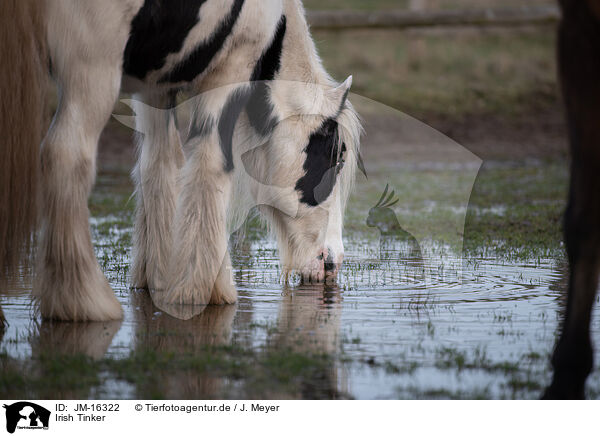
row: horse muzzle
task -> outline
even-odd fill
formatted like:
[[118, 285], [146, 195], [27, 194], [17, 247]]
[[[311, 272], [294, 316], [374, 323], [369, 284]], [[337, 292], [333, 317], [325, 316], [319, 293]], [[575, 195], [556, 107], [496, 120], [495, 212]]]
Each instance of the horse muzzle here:
[[327, 248], [322, 250], [318, 256], [317, 256], [303, 268], [301, 272], [303, 283], [326, 283], [335, 280], [341, 268], [344, 256], [344, 253], [336, 254], [331, 249]]

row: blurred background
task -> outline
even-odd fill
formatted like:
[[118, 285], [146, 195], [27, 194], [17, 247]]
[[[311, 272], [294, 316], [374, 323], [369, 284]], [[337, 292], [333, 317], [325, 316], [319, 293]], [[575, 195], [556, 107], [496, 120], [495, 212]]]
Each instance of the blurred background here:
[[[383, 11], [404, 11], [403, 28], [363, 28], [336, 30], [323, 25], [312, 30], [327, 69], [339, 80], [350, 74], [354, 75], [353, 92], [386, 104], [415, 117], [446, 134], [484, 159], [563, 158], [566, 153], [562, 112], [557, 88], [555, 58], [555, 31], [558, 14], [556, 2], [544, 0], [372, 0], [304, 0], [306, 8], [312, 11], [330, 11], [355, 10], [364, 12]], [[467, 17], [477, 11], [489, 19], [475, 24], [443, 26], [446, 16]], [[431, 17], [427, 26], [417, 26], [422, 16]]]

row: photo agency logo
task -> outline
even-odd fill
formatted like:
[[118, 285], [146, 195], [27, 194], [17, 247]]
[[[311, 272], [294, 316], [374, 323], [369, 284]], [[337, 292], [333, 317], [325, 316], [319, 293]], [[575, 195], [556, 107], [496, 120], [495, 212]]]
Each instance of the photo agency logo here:
[[[268, 268], [247, 265], [244, 283], [281, 283], [288, 285], [324, 283], [332, 286], [365, 288], [392, 285], [425, 288], [461, 285], [463, 278], [463, 236], [468, 204], [482, 161], [467, 149], [431, 127], [389, 106], [349, 92], [350, 79], [336, 88], [307, 83], [276, 80], [265, 83], [239, 83], [171, 101], [166, 107], [157, 108], [136, 100], [121, 100], [133, 113], [114, 116], [117, 120], [139, 133], [142, 153], [157, 141], [166, 141], [176, 128], [184, 163], [181, 174], [190, 175], [200, 147], [222, 153], [230, 179], [231, 194], [228, 198], [226, 239], [231, 241], [257, 211], [275, 236], [278, 246], [268, 245], [279, 253], [279, 267]], [[232, 271], [227, 253], [221, 268], [230, 270], [232, 287], [245, 271]], [[241, 96], [235, 106], [226, 104], [232, 96]], [[260, 240], [260, 250], [265, 249], [265, 241]], [[214, 102], [224, 102], [222, 110]]]
[[16, 429], [23, 430], [47, 430], [49, 427], [49, 423], [51, 412], [45, 408], [32, 402], [17, 402], [10, 405], [2, 405], [5, 409], [6, 423], [6, 429], [8, 433], [14, 433]]

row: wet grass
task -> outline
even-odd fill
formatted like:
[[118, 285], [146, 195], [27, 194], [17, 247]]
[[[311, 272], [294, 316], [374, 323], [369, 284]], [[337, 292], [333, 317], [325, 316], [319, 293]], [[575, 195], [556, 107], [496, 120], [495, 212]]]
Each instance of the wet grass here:
[[[487, 384], [456, 389], [420, 387], [411, 383], [397, 388], [397, 398], [437, 399], [536, 398], [543, 389], [549, 376], [548, 356], [531, 350], [509, 360], [492, 360], [484, 348], [465, 348], [442, 346], [432, 349], [420, 346], [407, 350], [403, 357], [392, 360], [354, 353], [333, 355], [323, 352], [311, 352], [298, 345], [302, 351], [282, 346], [273, 346], [281, 333], [274, 325], [258, 324], [249, 327], [263, 331], [267, 334], [266, 346], [250, 346], [234, 338], [229, 344], [182, 345], [182, 331], [160, 330], [150, 333], [138, 333], [135, 348], [123, 356], [93, 358], [83, 354], [61, 353], [48, 344], [27, 360], [15, 359], [5, 351], [0, 352], [0, 398], [45, 398], [68, 399], [94, 398], [197, 399], [250, 399], [254, 398], [277, 399], [322, 399], [349, 398], [349, 394], [338, 390], [340, 371], [346, 373], [366, 368], [395, 380], [411, 380], [422, 370], [434, 370], [448, 379], [468, 380], [471, 376], [488, 378]], [[359, 347], [362, 339], [356, 337], [346, 342]], [[154, 345], [157, 341], [172, 345], [166, 350]]]
[[[149, 349], [134, 352], [128, 357], [124, 359], [104, 361], [100, 364], [107, 368], [109, 375], [128, 382], [135, 386], [137, 397], [155, 399], [168, 398], [174, 395], [181, 398], [202, 396], [202, 384], [218, 383], [224, 378], [235, 386], [230, 391], [227, 387], [211, 393], [220, 397], [241, 397], [246, 398], [275, 396], [280, 398], [293, 397], [304, 389], [316, 398], [329, 398], [332, 392], [323, 392], [317, 383], [319, 379], [318, 374], [328, 372], [331, 357], [325, 355], [300, 353], [287, 349], [272, 351], [257, 350], [233, 345], [231, 346], [205, 346], [190, 352], [161, 352]], [[169, 391], [171, 384], [182, 384], [182, 391], [176, 393]]]
[[[485, 257], [496, 257], [507, 260], [563, 257], [562, 218], [566, 204], [568, 181], [568, 169], [564, 163], [538, 162], [533, 164], [484, 165], [480, 171], [471, 190], [465, 191], [470, 175], [451, 170], [427, 171], [404, 169], [386, 173], [381, 183], [365, 184], [359, 183], [349, 205], [346, 218], [347, 233], [379, 239], [380, 233], [375, 229], [369, 229], [365, 224], [371, 206], [375, 204], [381, 194], [380, 186], [388, 183], [402, 201], [393, 209], [400, 226], [421, 241], [431, 239], [446, 242], [458, 249], [462, 246], [465, 256], [474, 258]], [[468, 200], [468, 207], [463, 207]]]
[[544, 257], [562, 258], [564, 254], [562, 231], [562, 219], [566, 203], [568, 184], [568, 170], [565, 164], [545, 164], [507, 168], [483, 168], [480, 173], [473, 189], [465, 222], [465, 249], [470, 255], [481, 256], [499, 256], [506, 259]]
[[117, 382], [124, 382], [134, 390], [136, 398], [156, 399], [177, 398], [209, 398], [216, 393], [209, 386], [226, 378], [233, 386], [217, 390], [219, 398], [297, 398], [299, 394], [308, 398], [335, 398], [337, 393], [320, 386], [319, 382], [330, 370], [332, 357], [322, 354], [298, 353], [288, 349], [274, 350], [256, 350], [233, 345], [229, 346], [203, 346], [191, 352], [168, 352], [145, 348], [137, 349], [124, 358], [95, 360], [83, 354], [43, 354], [26, 361], [12, 359], [5, 353], [0, 354], [0, 398], [54, 398], [69, 399], [105, 397], [107, 385]]
[[443, 347], [437, 351], [436, 361], [435, 366], [440, 369], [455, 369], [458, 371], [479, 369], [489, 372], [500, 372], [506, 374], [514, 373], [520, 371], [521, 366], [516, 362], [492, 362], [487, 356], [485, 350], [477, 348], [470, 354], [464, 351], [459, 351], [458, 349], [447, 347]]
[[[420, 399], [488, 399], [492, 398], [509, 399], [538, 399], [547, 383], [550, 372], [548, 361], [548, 356], [542, 356], [535, 352], [526, 353], [509, 360], [502, 360], [496, 361], [488, 357], [485, 349], [477, 348], [470, 350], [444, 346], [436, 349], [434, 365], [439, 372], [436, 376], [442, 375], [445, 379], [457, 381], [459, 387], [454, 388], [442, 387], [438, 388], [424, 387], [411, 383], [397, 388], [397, 398]], [[471, 378], [481, 381], [474, 383], [464, 383]], [[422, 365], [415, 365], [412, 373], [421, 369]]]
[[[415, 339], [395, 358], [374, 354], [368, 339], [351, 333], [341, 340], [340, 350], [313, 352], [302, 343], [292, 343], [293, 349], [277, 341], [283, 333], [276, 324], [253, 321], [242, 329], [265, 338], [256, 347], [236, 335], [227, 345], [176, 346], [186, 334], [176, 329], [137, 334], [133, 347], [122, 354], [94, 359], [83, 354], [61, 354], [50, 351], [35, 351], [30, 359], [17, 359], [5, 349], [0, 352], [0, 395], [4, 398], [105, 398], [109, 397], [164, 398], [346, 398], [338, 389], [340, 373], [367, 370], [394, 380], [410, 381], [396, 390], [397, 398], [536, 398], [547, 381], [549, 349], [534, 349], [513, 358], [492, 359], [485, 348], [440, 346], [434, 341], [446, 327], [434, 315], [453, 317], [453, 305], [441, 305], [436, 296], [417, 292], [394, 301], [399, 323], [402, 317], [414, 319]], [[557, 104], [552, 27], [512, 31], [388, 31], [314, 32], [327, 69], [340, 80], [353, 73], [355, 92], [421, 118], [441, 116], [467, 120], [471, 115], [490, 114], [513, 119]], [[434, 233], [438, 240], [459, 242], [468, 266], [476, 268], [480, 258], [496, 258], [499, 262], [537, 258], [563, 259], [561, 220], [566, 198], [567, 168], [563, 162], [500, 163], [486, 163], [477, 176], [464, 211], [450, 206], [462, 203], [459, 190], [470, 178], [459, 170], [405, 168], [385, 173], [380, 183], [359, 183], [346, 214], [346, 235], [351, 239], [380, 239], [379, 230], [365, 226], [369, 210], [376, 203], [387, 182], [402, 201], [393, 209], [401, 225], [422, 241]], [[133, 188], [126, 169], [114, 165], [102, 168], [89, 203], [96, 251], [101, 265], [112, 282], [127, 290], [134, 211]], [[468, 379], [472, 375], [484, 374], [486, 381], [479, 386], [433, 388], [409, 383], [423, 371], [436, 371], [444, 378]], [[318, 2], [306, 0], [307, 8], [393, 8], [405, 6], [407, 1], [378, 0], [373, 2], [326, 0]], [[344, 270], [353, 278], [382, 274], [383, 259], [365, 252], [365, 262], [349, 263]], [[493, 340], [508, 341], [519, 337], [519, 329], [512, 327], [512, 313], [494, 313]], [[267, 234], [255, 215], [246, 224], [240, 241], [262, 241]], [[429, 2], [429, 7], [486, 6], [495, 2], [438, 0]], [[12, 350], [31, 342], [26, 334], [2, 343]], [[166, 350], [151, 345], [161, 338], [173, 345]], [[249, 258], [247, 266], [257, 270], [269, 267]], [[465, 226], [456, 230], [457, 214], [465, 214]], [[257, 250], [256, 256], [276, 257], [276, 252]], [[590, 395], [598, 397], [597, 385], [591, 385]], [[351, 283], [343, 291], [357, 292]]]
[[99, 385], [101, 379], [99, 375], [99, 365], [86, 356], [82, 355], [65, 355], [61, 356], [41, 355], [31, 360], [19, 360], [9, 357], [6, 352], [0, 352], [0, 397], [6, 398], [87, 398], [90, 388]]
[[[512, 399], [534, 397], [541, 392], [547, 383], [547, 376], [551, 372], [546, 358], [542, 362], [540, 357], [536, 352], [533, 360], [532, 353], [526, 354], [515, 360], [495, 362], [488, 358], [485, 351], [478, 348], [471, 352], [461, 351], [451, 348], [445, 347], [437, 351], [438, 359], [436, 363], [436, 367], [447, 370], [454, 370], [460, 373], [469, 372], [483, 372], [492, 376], [496, 374], [503, 376], [500, 386], [501, 392], [500, 397]], [[439, 397], [450, 398], [479, 398], [472, 393], [458, 391], [454, 392], [439, 393]], [[488, 398], [492, 395], [488, 392], [480, 398]], [[423, 392], [424, 397], [428, 396], [428, 392]]]
[[135, 205], [135, 203], [131, 197], [133, 192], [133, 185], [128, 175], [129, 168], [122, 168], [118, 166], [105, 165], [101, 169], [97, 177], [95, 187], [90, 197], [88, 204], [91, 216], [100, 218], [113, 217], [121, 217], [121, 224], [131, 222]]

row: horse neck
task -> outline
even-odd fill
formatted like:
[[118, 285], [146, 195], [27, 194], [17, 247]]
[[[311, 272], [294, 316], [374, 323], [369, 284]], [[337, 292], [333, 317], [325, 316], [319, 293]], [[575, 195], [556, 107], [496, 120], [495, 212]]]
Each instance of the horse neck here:
[[[280, 68], [275, 77], [275, 83], [271, 85], [271, 97], [277, 112], [282, 120], [297, 115], [320, 115], [326, 118], [335, 115], [339, 111], [340, 99], [332, 98], [328, 91], [334, 88], [336, 84], [323, 67], [310, 33], [303, 6], [299, 0], [283, 0], [284, 4], [283, 13], [286, 18], [286, 32], [280, 60]], [[318, 125], [311, 125], [311, 130], [317, 129]]]
[[306, 20], [304, 8], [300, 0], [284, 0], [284, 12], [287, 22], [287, 27], [285, 49], [282, 55], [282, 64], [278, 79], [282, 80], [316, 84], [318, 85], [333, 86], [335, 83], [325, 70], [318, 54]]

